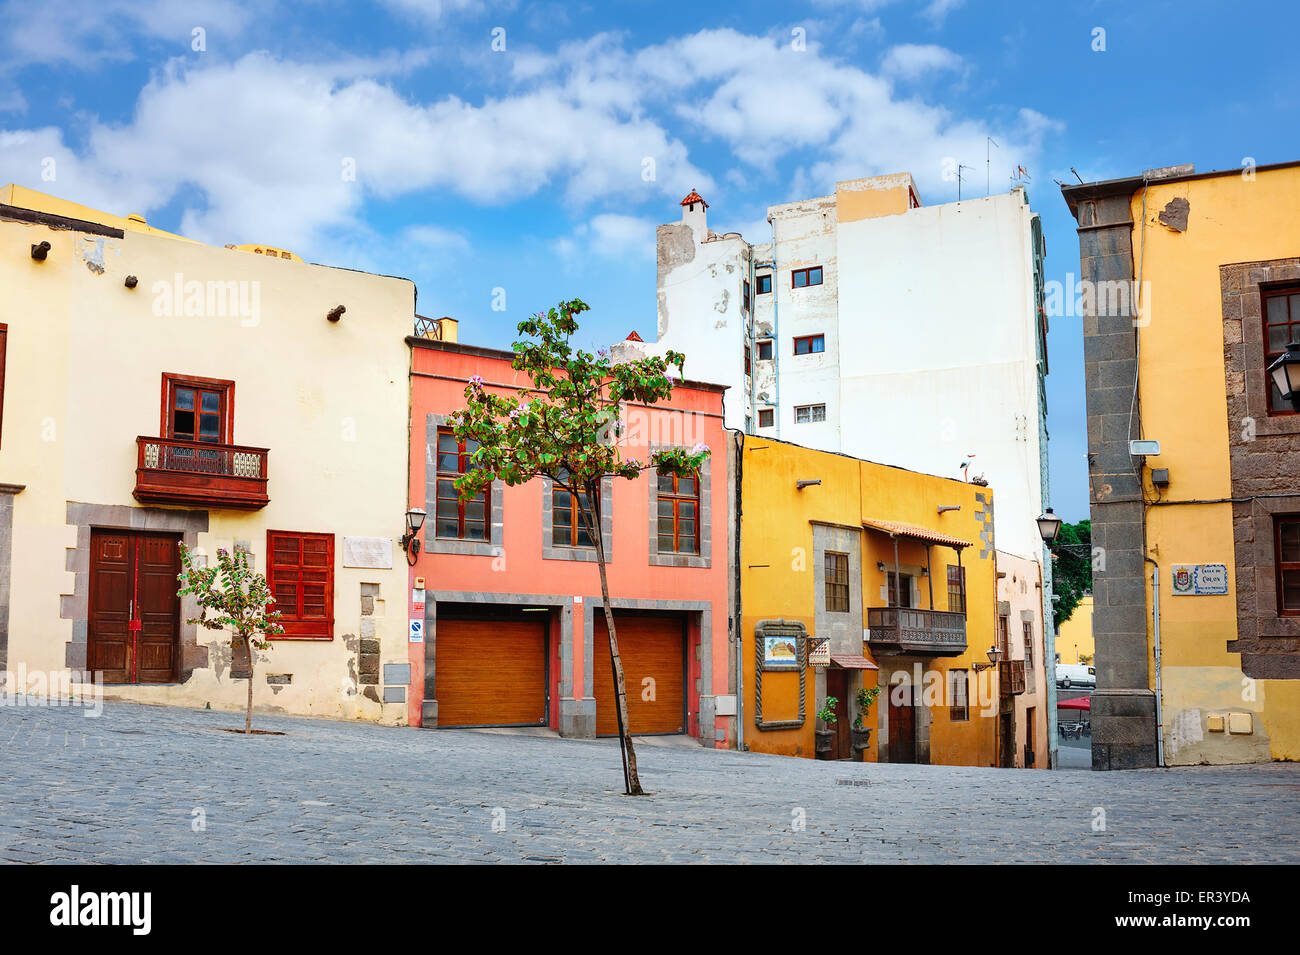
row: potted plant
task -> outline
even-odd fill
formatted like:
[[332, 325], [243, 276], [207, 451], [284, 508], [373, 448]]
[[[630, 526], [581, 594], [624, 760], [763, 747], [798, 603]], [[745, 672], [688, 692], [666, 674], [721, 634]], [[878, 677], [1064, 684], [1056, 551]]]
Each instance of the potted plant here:
[[864, 722], [870, 708], [873, 704], [880, 691], [880, 686], [870, 688], [860, 687], [857, 691], [855, 697], [858, 708], [858, 713], [852, 724], [852, 747], [855, 754], [861, 754], [870, 744], [871, 727], [864, 726]]
[[817, 758], [827, 758], [832, 751], [835, 731], [834, 724], [838, 721], [835, 710], [838, 703], [838, 698], [831, 696], [827, 696], [824, 705], [815, 715], [815, 718], [823, 723], [826, 728], [815, 730], [815, 754]]

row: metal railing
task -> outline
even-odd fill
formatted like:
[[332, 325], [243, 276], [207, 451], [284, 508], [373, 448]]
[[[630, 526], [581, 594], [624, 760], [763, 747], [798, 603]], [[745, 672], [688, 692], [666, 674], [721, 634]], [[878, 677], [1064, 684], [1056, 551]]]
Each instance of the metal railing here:
[[138, 468], [150, 471], [165, 471], [238, 478], [263, 479], [267, 477], [267, 449], [189, 441], [166, 438], [138, 437]]

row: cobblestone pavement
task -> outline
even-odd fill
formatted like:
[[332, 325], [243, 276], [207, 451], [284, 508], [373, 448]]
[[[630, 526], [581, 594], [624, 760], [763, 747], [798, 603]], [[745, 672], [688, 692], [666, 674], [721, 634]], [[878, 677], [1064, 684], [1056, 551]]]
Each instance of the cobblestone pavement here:
[[0, 859], [15, 862], [176, 863], [314, 862], [1126, 862], [1300, 862], [1300, 766], [1293, 764], [1101, 773], [837, 763], [708, 750], [677, 740], [646, 740], [638, 752], [649, 799], [623, 797], [617, 743], [484, 731], [433, 731], [282, 717], [257, 717], [254, 726], [287, 734], [248, 738], [219, 730], [243, 725], [241, 715], [110, 702], [97, 720], [70, 708], [1, 707]]

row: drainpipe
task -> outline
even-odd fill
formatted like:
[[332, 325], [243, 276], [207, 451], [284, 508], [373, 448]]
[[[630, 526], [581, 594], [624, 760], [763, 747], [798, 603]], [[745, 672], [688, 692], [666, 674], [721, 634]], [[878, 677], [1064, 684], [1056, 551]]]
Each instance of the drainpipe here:
[[1160, 571], [1158, 562], [1149, 557], [1144, 558], [1153, 565], [1152, 575], [1153, 599], [1152, 603], [1153, 615], [1153, 630], [1155, 677], [1155, 711], [1156, 721], [1158, 766], [1162, 768], [1166, 766], [1164, 753], [1162, 707], [1162, 667], [1160, 599]]
[[743, 637], [744, 631], [742, 605], [741, 574], [741, 517], [743, 510], [742, 487], [744, 431], [737, 431], [732, 446], [736, 448], [734, 528], [735, 532], [733, 585], [734, 589], [735, 623], [736, 715], [736, 747], [739, 752], [745, 751], [744, 735], [745, 727], [745, 714], [743, 676], [745, 654]]
[[777, 439], [781, 436], [780, 397], [780, 361], [781, 341], [779, 331], [779, 284], [777, 262], [777, 241], [775, 233], [775, 220], [769, 217], [772, 233], [772, 263], [773, 327], [773, 353], [774, 375], [773, 395], [774, 421]]

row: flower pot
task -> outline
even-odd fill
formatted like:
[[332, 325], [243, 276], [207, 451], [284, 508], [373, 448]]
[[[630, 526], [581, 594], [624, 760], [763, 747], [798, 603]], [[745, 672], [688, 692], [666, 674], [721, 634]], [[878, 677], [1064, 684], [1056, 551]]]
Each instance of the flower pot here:
[[855, 753], [859, 753], [869, 748], [872, 728], [853, 728], [851, 732], [851, 740], [852, 748]]
[[834, 730], [815, 730], [815, 754], [816, 758], [823, 759], [828, 758], [832, 751], [833, 747], [835, 732]]

